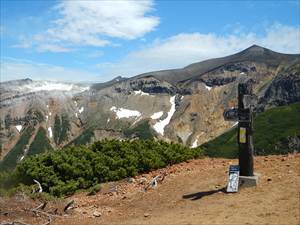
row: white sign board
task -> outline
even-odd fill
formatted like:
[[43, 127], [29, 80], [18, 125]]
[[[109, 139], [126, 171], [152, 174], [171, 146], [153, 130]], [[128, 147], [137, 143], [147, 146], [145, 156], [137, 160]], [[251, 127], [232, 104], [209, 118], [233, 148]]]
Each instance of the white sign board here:
[[238, 192], [239, 180], [239, 166], [237, 165], [231, 165], [229, 169], [229, 178], [227, 188], [227, 190], [225, 191], [230, 192]]

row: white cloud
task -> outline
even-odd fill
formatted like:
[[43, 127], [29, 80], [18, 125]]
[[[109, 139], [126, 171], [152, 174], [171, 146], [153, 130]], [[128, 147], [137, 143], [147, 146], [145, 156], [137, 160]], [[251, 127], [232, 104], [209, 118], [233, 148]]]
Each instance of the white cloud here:
[[81, 81], [85, 82], [94, 81], [99, 81], [100, 76], [97, 74], [91, 73], [81, 70], [71, 69], [63, 67], [52, 65], [47, 64], [43, 64], [31, 61], [11, 58], [6, 58], [1, 61], [0, 68], [0, 80], [1, 82], [9, 80], [13, 80], [26, 78], [30, 78], [34, 80], [43, 80], [66, 81]]
[[[110, 1], [89, 1], [85, 0], [77, 1], [66, 1], [59, 2], [53, 9], [53, 11], [58, 13], [58, 19], [50, 22], [50, 26], [43, 32], [33, 35], [31, 39], [35, 40], [33, 44], [39, 51], [64, 52], [73, 46], [89, 46], [102, 47], [108, 45], [112, 45], [110, 38], [116, 38], [128, 40], [134, 39], [142, 37], [147, 33], [153, 30], [159, 23], [159, 18], [154, 16], [148, 15], [153, 9], [153, 0], [148, 0], [134, 1], [130, 0]], [[17, 47], [30, 47], [32, 46], [19, 44]]]
[[72, 51], [71, 49], [63, 47], [58, 45], [52, 44], [42, 44], [38, 46], [37, 50], [40, 52], [44, 52], [48, 51], [53, 52], [68, 52]]
[[284, 53], [300, 53], [300, 27], [294, 27], [275, 24], [266, 30], [265, 35], [259, 36], [254, 33], [239, 33], [235, 32], [232, 34], [222, 36], [211, 33], [207, 34], [197, 33], [183, 33], [161, 40], [156, 40], [149, 45], [139, 50], [129, 53], [124, 59], [117, 63], [102, 63], [97, 65], [104, 75], [108, 75], [115, 76], [119, 75], [130, 76], [146, 72], [158, 70], [184, 67], [189, 64], [216, 57], [221, 57], [235, 53], [255, 44], [268, 48], [272, 50]]

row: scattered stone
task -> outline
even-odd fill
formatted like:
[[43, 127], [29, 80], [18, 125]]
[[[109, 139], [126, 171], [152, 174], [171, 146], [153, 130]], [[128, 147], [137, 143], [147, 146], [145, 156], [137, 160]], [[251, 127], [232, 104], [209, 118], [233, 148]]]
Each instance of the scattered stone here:
[[268, 182], [273, 180], [271, 179], [273, 178], [268, 178], [267, 180]]
[[68, 211], [68, 210], [73, 208], [74, 206], [75, 201], [73, 200], [72, 200], [68, 202], [64, 208], [64, 212]]
[[103, 215], [99, 212], [97, 211], [94, 211], [93, 216], [95, 217], [99, 217]]
[[139, 179], [138, 183], [141, 184], [146, 184], [147, 183], [147, 179], [144, 177], [143, 177]]
[[128, 181], [128, 183], [135, 183], [137, 181], [133, 178], [129, 178]]
[[146, 217], [146, 218], [150, 216], [150, 214], [148, 213], [144, 213], [144, 217]]

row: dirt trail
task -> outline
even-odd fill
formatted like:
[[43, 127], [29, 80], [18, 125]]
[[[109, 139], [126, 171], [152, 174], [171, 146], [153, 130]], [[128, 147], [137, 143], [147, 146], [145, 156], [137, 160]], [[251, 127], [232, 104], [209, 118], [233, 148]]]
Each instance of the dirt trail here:
[[[52, 224], [76, 224], [80, 225], [91, 224], [121, 224], [130, 225], [151, 224], [155, 225], [176, 224], [180, 225], [203, 224], [286, 224], [300, 224], [300, 154], [292, 154], [294, 155], [282, 156], [255, 157], [255, 171], [261, 174], [258, 187], [242, 188], [238, 193], [232, 194], [224, 193], [223, 189], [226, 185], [228, 169], [230, 164], [236, 164], [237, 160], [217, 159], [205, 158], [184, 163], [143, 175], [148, 180], [160, 173], [166, 173], [165, 179], [154, 189], [150, 189], [146, 193], [143, 189], [144, 185], [138, 183], [145, 179], [140, 176], [136, 177], [133, 183], [124, 182], [105, 184], [101, 192], [94, 196], [87, 196], [83, 193], [70, 197], [76, 201], [75, 207], [70, 214], [54, 220]], [[9, 220], [8, 216], [0, 216], [1, 219]], [[31, 220], [24, 215], [23, 219]]]

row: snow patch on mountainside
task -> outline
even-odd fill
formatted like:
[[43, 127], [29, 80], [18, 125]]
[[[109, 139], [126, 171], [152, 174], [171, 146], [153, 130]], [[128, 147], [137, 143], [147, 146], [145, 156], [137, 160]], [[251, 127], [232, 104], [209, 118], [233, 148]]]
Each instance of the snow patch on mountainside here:
[[198, 139], [196, 139], [191, 146], [191, 148], [195, 148], [198, 147]]
[[144, 96], [142, 95], [149, 96], [150, 96], [149, 93], [146, 93], [141, 90], [137, 91], [134, 91], [135, 95], [139, 95]]
[[53, 137], [52, 128], [50, 126], [48, 129], [49, 137], [52, 138]]
[[151, 117], [151, 119], [155, 119], [153, 120], [158, 119], [163, 115], [163, 111], [158, 112], [154, 113]]
[[116, 113], [116, 118], [120, 119], [122, 118], [137, 117], [141, 116], [141, 113], [139, 111], [126, 109], [122, 108], [118, 108], [114, 106], [110, 108], [110, 110]]
[[22, 125], [19, 125], [15, 126], [19, 133], [22, 129]]
[[205, 87], [209, 92], [212, 88], [212, 87], [205, 85]]
[[157, 133], [161, 133], [159, 134], [164, 135], [164, 129], [169, 123], [172, 117], [176, 110], [175, 107], [175, 96], [172, 96], [170, 99], [171, 107], [169, 112], [168, 113], [168, 117], [163, 120], [161, 120], [154, 125], [153, 127]]
[[84, 107], [82, 107], [77, 111], [81, 114], [84, 110]]

